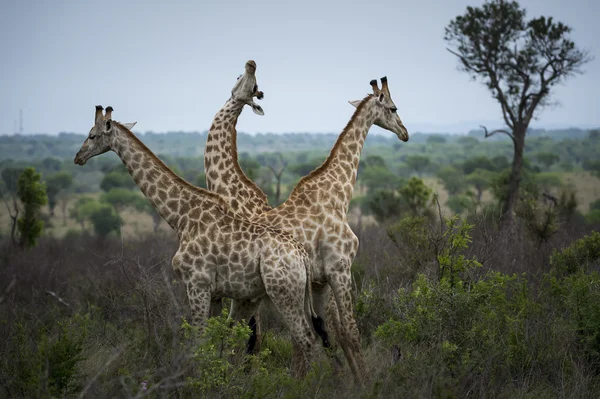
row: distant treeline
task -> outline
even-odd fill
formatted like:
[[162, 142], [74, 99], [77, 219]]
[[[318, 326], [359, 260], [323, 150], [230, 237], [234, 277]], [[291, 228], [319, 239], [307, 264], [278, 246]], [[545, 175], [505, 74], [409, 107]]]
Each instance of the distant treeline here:
[[[73, 157], [80, 147], [84, 138], [84, 134], [72, 133], [61, 133], [57, 135], [38, 134], [18, 135], [0, 135], [0, 160], [11, 159], [17, 161], [37, 160], [49, 157], [68, 158]], [[252, 154], [267, 152], [285, 152], [320, 151], [331, 148], [338, 136], [338, 133], [259, 133], [254, 135], [238, 133], [238, 146], [241, 152]], [[152, 132], [136, 133], [149, 148], [156, 153], [176, 157], [197, 157], [203, 154], [208, 132], [178, 132], [156, 133]], [[588, 136], [589, 130], [572, 128], [559, 130], [530, 129], [527, 137], [546, 137], [554, 140], [569, 139], [582, 139]], [[421, 133], [417, 132], [411, 135], [410, 142], [405, 145], [426, 143], [431, 140], [438, 142], [455, 142], [464, 139], [465, 135], [442, 133]], [[379, 132], [370, 134], [366, 143], [366, 148], [380, 146], [400, 149], [400, 143], [394, 135]], [[466, 136], [483, 140], [483, 130], [472, 130]], [[505, 135], [496, 135], [487, 140], [509, 140]]]

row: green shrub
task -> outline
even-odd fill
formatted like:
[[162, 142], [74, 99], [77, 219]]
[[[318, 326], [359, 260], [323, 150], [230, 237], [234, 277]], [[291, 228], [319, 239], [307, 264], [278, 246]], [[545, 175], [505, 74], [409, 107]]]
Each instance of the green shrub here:
[[2, 369], [7, 375], [0, 375], [0, 379], [6, 382], [4, 386], [11, 396], [32, 397], [42, 397], [49, 396], [60, 397], [74, 394], [80, 391], [82, 387], [78, 384], [79, 374], [77, 368], [78, 363], [83, 360], [83, 344], [88, 334], [89, 315], [82, 315], [76, 314], [72, 317], [58, 322], [53, 326], [40, 328], [38, 332], [28, 325], [23, 323], [15, 323], [12, 334], [9, 338], [9, 350], [2, 362]]
[[563, 321], [578, 337], [590, 362], [596, 370], [600, 372], [600, 274], [595, 271], [587, 274], [582, 266], [578, 270], [563, 278], [553, 275], [546, 276], [553, 307], [561, 312]]
[[[439, 269], [437, 279], [420, 273], [410, 289], [399, 289], [390, 319], [378, 328], [375, 335], [387, 345], [399, 348], [403, 357], [391, 371], [399, 380], [398, 384], [414, 386], [420, 378], [430, 378], [429, 387], [438, 396], [460, 397], [470, 391], [474, 396], [516, 383], [525, 385], [536, 370], [547, 370], [559, 354], [547, 352], [548, 337], [538, 333], [535, 326], [543, 317], [540, 306], [532, 292], [524, 275], [510, 275], [491, 271], [479, 278], [475, 278], [473, 271], [481, 266], [475, 258], [470, 258], [464, 254], [471, 241], [470, 235], [471, 225], [459, 222], [456, 217], [446, 220], [446, 228], [436, 240], [436, 257]], [[425, 373], [423, 377], [415, 376], [420, 372]], [[417, 372], [409, 368], [416, 367]]]
[[570, 274], [576, 273], [579, 269], [587, 270], [593, 265], [597, 264], [600, 259], [600, 233], [596, 232], [592, 232], [592, 234], [581, 239], [575, 241], [561, 251], [555, 249], [550, 259], [550, 265], [552, 266], [553, 272], [559, 275]]

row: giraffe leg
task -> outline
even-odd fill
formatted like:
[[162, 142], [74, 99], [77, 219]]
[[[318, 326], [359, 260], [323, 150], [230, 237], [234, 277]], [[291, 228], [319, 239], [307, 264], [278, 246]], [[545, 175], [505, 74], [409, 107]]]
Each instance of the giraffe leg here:
[[[297, 378], [305, 376], [310, 367], [317, 337], [310, 322], [305, 308], [306, 282], [306, 275], [304, 279], [293, 276], [286, 280], [285, 286], [279, 281], [281, 277], [272, 272], [264, 271], [269, 267], [261, 263], [261, 273], [267, 294], [274, 305], [282, 316], [292, 338], [294, 351], [291, 369], [293, 376]], [[280, 271], [290, 269], [283, 266], [278, 269], [272, 267], [268, 269]], [[297, 269], [304, 270], [303, 266]]]
[[201, 332], [203, 330], [210, 313], [211, 297], [211, 293], [208, 286], [200, 286], [192, 281], [186, 281], [185, 283], [189, 302], [192, 313], [192, 325], [199, 327]]
[[330, 285], [333, 291], [337, 306], [340, 320], [340, 343], [345, 354], [351, 369], [357, 381], [362, 384], [365, 370], [366, 371], [360, 345], [360, 334], [354, 317], [352, 299], [350, 267], [345, 262], [341, 262], [340, 267], [328, 275]]
[[[321, 332], [316, 328], [318, 334], [321, 338], [323, 346], [326, 350], [327, 355], [332, 357], [334, 370], [338, 371], [343, 366], [342, 363], [336, 354], [337, 349], [337, 345], [340, 340], [340, 333], [341, 329], [335, 299], [331, 292], [329, 284], [317, 284], [313, 283], [312, 289], [314, 308], [318, 316], [324, 319], [324, 327]], [[332, 339], [335, 334], [336, 339]], [[322, 315], [326, 315], [325, 319]]]
[[256, 344], [258, 340], [257, 325], [258, 324], [254, 315], [258, 314], [257, 310], [261, 302], [260, 300], [232, 300], [230, 317], [236, 321], [246, 320], [252, 332], [248, 342], [247, 350], [246, 354], [253, 354], [258, 353], [259, 349]]

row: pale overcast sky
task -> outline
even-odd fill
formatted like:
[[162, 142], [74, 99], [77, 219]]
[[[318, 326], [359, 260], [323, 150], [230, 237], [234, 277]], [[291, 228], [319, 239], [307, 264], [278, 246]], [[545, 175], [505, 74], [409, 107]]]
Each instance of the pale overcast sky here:
[[[263, 118], [246, 108], [238, 125], [239, 132], [340, 132], [354, 110], [346, 101], [361, 98], [370, 91], [369, 80], [387, 75], [392, 95], [409, 132], [461, 129], [472, 121], [500, 121], [500, 108], [484, 87], [457, 70], [457, 60], [445, 50], [444, 27], [468, 5], [481, 5], [481, 0], [453, 0], [285, 1], [225, 1], [191, 0], [147, 1], [77, 0], [67, 1], [1, 0], [0, 5], [0, 134], [12, 133], [21, 107], [24, 112], [24, 133], [87, 132], [92, 125], [95, 104], [115, 107], [114, 118], [123, 122], [138, 121], [135, 131], [206, 131], [213, 117], [229, 96], [236, 79], [248, 58], [257, 61], [258, 85], [265, 93]], [[600, 126], [600, 54], [598, 42], [600, 38], [600, 0], [521, 0], [530, 16], [549, 15], [574, 27], [574, 41], [597, 57], [585, 67], [586, 74], [572, 78], [554, 92], [561, 105], [541, 113], [537, 126]]]

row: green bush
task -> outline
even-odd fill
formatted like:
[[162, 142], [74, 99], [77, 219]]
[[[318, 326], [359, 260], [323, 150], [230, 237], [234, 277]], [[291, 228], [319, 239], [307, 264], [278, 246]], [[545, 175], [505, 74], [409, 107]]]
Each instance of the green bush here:
[[0, 380], [4, 381], [4, 387], [10, 396], [25, 397], [61, 397], [74, 394], [82, 390], [79, 382], [78, 363], [85, 359], [83, 355], [84, 343], [88, 333], [89, 315], [83, 315], [75, 314], [73, 317], [58, 321], [52, 326], [41, 327], [37, 332], [29, 324], [15, 322], [12, 335], [7, 338], [9, 342], [9, 350], [2, 360], [2, 369], [6, 375], [0, 375]]
[[575, 273], [581, 270], [586, 271], [593, 265], [597, 264], [600, 259], [600, 233], [596, 232], [592, 232], [592, 234], [581, 239], [575, 241], [561, 251], [554, 250], [549, 262], [554, 272], [558, 275], [567, 275]]
[[[596, 371], [600, 371], [600, 274], [595, 271], [588, 274], [582, 266], [578, 270], [563, 278], [552, 275], [546, 278], [551, 296], [553, 307], [561, 312], [562, 322], [566, 324], [570, 330], [576, 333], [590, 362]], [[568, 255], [564, 259], [553, 255], [554, 263], [561, 261], [572, 262]]]
[[398, 348], [403, 357], [390, 371], [397, 379], [395, 388], [388, 386], [381, 389], [392, 390], [402, 386], [426, 383], [435, 396], [462, 397], [467, 392], [477, 397], [493, 391], [523, 388], [530, 391], [529, 381], [533, 378], [541, 384], [534, 389], [544, 389], [546, 375], [562, 357], [561, 353], [547, 351], [547, 346], [557, 338], [548, 325], [543, 332], [538, 328], [545, 316], [524, 275], [508, 274], [490, 271], [478, 278], [474, 272], [481, 266], [478, 261], [465, 255], [471, 240], [470, 235], [471, 225], [459, 222], [456, 217], [446, 220], [446, 227], [436, 239], [436, 257], [439, 270], [437, 277], [418, 274], [410, 289], [399, 289], [389, 320], [378, 327], [375, 335], [387, 345]]

